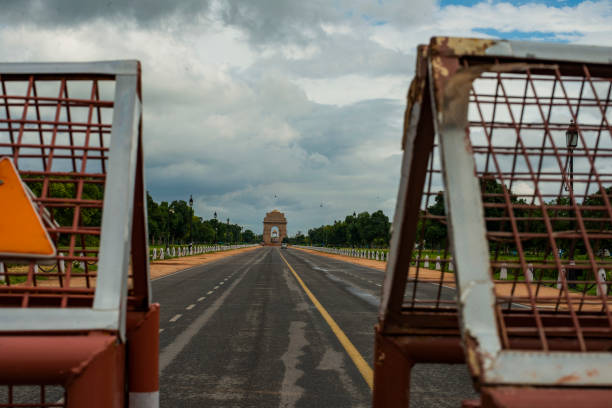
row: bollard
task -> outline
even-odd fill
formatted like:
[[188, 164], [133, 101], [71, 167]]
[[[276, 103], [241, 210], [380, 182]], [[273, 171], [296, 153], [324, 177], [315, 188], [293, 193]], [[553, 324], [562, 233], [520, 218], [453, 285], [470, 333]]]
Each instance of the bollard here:
[[425, 259], [423, 267], [425, 268], [429, 268], [429, 258], [427, 254], [425, 255]]
[[564, 269], [563, 267], [558, 275], [556, 287], [559, 290], [563, 289], [561, 288], [563, 287], [562, 282], [563, 276], [564, 278], [566, 274]]
[[533, 268], [533, 264], [531, 263], [529, 263], [528, 266], [527, 274], [527, 278], [528, 282], [532, 282], [534, 278], [533, 273], [534, 272]]
[[[61, 274], [64, 274], [65, 272], [65, 261], [62, 259], [61, 258], [58, 262], [58, 267]], [[61, 257], [63, 257], [66, 255], [63, 253], [59, 253], [60, 258]]]
[[439, 255], [436, 258], [436, 262], [435, 266], [436, 270], [441, 270], [441, 266], [440, 262], [441, 258]]
[[452, 272], [453, 270], [454, 272], [454, 268], [453, 259], [454, 258], [450, 257], [448, 263], [448, 270]]
[[607, 296], [607, 282], [606, 284], [607, 277], [606, 273], [604, 269], [605, 268], [599, 268], [598, 273], [599, 281], [597, 285], [597, 295], [600, 296]]
[[507, 278], [507, 264], [505, 263], [503, 263], [501, 267], [500, 274], [500, 279], [502, 280], [506, 280]]
[[3, 262], [0, 262], [0, 282], [4, 282], [6, 281], [5, 274], [5, 267]]

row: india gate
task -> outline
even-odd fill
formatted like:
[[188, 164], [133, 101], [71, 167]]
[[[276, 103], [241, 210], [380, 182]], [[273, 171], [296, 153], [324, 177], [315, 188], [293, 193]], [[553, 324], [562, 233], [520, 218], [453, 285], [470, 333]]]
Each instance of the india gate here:
[[284, 214], [276, 210], [267, 213], [263, 221], [263, 237], [264, 245], [280, 245], [283, 239], [287, 236], [286, 227], [287, 222]]

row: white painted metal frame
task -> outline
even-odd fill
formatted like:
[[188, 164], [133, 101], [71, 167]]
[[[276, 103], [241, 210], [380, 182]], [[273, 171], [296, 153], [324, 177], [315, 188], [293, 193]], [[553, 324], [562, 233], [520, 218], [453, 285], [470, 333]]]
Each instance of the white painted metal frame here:
[[127, 292], [128, 269], [131, 245], [132, 223], [137, 156], [141, 115], [141, 104], [137, 94], [138, 80], [138, 61], [105, 61], [86, 63], [0, 63], [0, 73], [20, 74], [93, 75], [115, 75], [115, 93], [108, 168], [104, 198], [97, 280], [93, 308], [0, 308], [0, 331], [6, 332], [41, 331], [106, 330], [119, 331], [121, 337], [125, 338], [125, 323]]
[[[452, 118], [439, 111], [435, 103], [433, 81], [431, 81], [432, 109], [440, 144], [446, 211], [449, 222], [449, 236], [455, 264], [458, 295], [457, 299], [463, 340], [478, 344], [480, 363], [480, 380], [490, 385], [592, 386], [612, 386], [612, 353], [600, 352], [555, 352], [503, 350], [498, 332], [494, 306], [494, 285], [490, 271], [488, 244], [486, 239], [483, 206], [478, 180], [474, 173], [475, 163], [466, 134], [468, 95], [465, 95], [465, 117]], [[612, 48], [542, 44], [511, 41], [500, 41], [485, 51], [486, 55], [522, 58], [550, 59], [585, 63], [612, 63]], [[431, 79], [433, 67], [430, 59], [428, 68]], [[468, 362], [473, 357], [467, 355]], [[449, 105], [444, 101], [443, 106]]]

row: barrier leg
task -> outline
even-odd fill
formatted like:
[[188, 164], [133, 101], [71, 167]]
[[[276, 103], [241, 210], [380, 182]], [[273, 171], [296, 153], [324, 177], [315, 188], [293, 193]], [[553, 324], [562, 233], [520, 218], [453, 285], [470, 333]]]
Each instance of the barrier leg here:
[[152, 304], [148, 312], [129, 312], [128, 317], [128, 330], [127, 334], [128, 342], [128, 376], [129, 408], [159, 408], [159, 402], [159, 304]]
[[86, 365], [80, 373], [66, 385], [66, 406], [78, 408], [82, 407], [93, 408], [125, 408], [125, 391], [124, 387], [125, 373], [125, 346], [116, 341], [94, 356], [91, 361], [85, 363]]
[[411, 370], [414, 364], [395, 344], [387, 339], [377, 331], [376, 336], [374, 370], [373, 408], [400, 407], [409, 407], [410, 380]]

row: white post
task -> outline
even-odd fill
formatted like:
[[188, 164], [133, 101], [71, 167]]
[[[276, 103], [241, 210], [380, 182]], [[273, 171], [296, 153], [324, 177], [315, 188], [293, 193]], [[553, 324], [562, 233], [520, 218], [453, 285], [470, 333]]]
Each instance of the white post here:
[[[59, 269], [60, 273], [64, 274], [65, 272], [65, 262], [62, 258], [60, 261], [59, 259]], [[61, 253], [58, 255], [62, 257], [65, 256], [63, 253]]]
[[160, 260], [163, 260], [164, 258], [164, 253], [163, 248], [160, 252], [159, 257]]
[[452, 272], [453, 270], [454, 272], [454, 268], [453, 259], [454, 258], [450, 257], [448, 263], [448, 270]]
[[441, 266], [440, 262], [441, 258], [439, 255], [436, 258], [436, 262], [435, 266], [436, 270], [441, 270]]
[[6, 281], [5, 274], [5, 267], [3, 262], [0, 262], [0, 282], [4, 282]]
[[425, 255], [424, 268], [429, 268], [429, 258], [427, 254]]
[[39, 273], [39, 269], [38, 264], [34, 264], [33, 268], [34, 274], [34, 275], [38, 275]]
[[502, 264], [500, 272], [500, 280], [507, 280], [507, 265], [506, 263], [502, 263]]
[[605, 271], [603, 267], [598, 270], [598, 275], [600, 283], [597, 286], [597, 295], [600, 296], [607, 296], [607, 282], [606, 284], [607, 276]]
[[532, 282], [534, 278], [533, 274], [534, 268], [533, 270], [533, 265], [534, 264], [530, 263], [528, 264], [527, 277], [528, 282]]
[[157, 252], [156, 248], [153, 248], [152, 255], [152, 260], [156, 260], [157, 258]]
[[566, 273], [564, 268], [562, 268], [558, 275], [556, 287], [559, 290], [561, 290], [563, 286], [562, 284], [562, 280]]
[[[81, 261], [79, 262], [79, 266], [84, 272], [85, 268], [85, 263], [84, 261]], [[80, 254], [80, 257], [84, 257], [84, 253], [82, 251]]]

